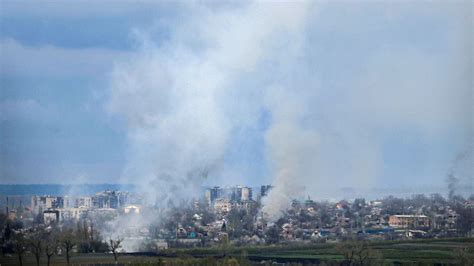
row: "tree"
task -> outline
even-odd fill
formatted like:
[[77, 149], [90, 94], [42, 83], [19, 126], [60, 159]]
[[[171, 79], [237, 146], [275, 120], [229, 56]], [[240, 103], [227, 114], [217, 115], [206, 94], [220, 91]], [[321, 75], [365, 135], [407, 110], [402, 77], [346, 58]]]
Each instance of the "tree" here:
[[331, 224], [332, 220], [332, 218], [328, 210], [329, 209], [322, 207], [319, 212], [320, 220], [320, 226], [323, 227], [328, 226], [326, 225]]
[[392, 215], [397, 214], [405, 214], [406, 212], [406, 204], [404, 199], [396, 198], [392, 196], [389, 196], [383, 200], [382, 210], [382, 214]]
[[473, 260], [469, 255], [470, 254], [472, 254], [472, 250], [470, 250], [466, 247], [462, 247], [455, 250], [456, 259], [458, 264], [459, 265], [473, 265], [474, 261]]
[[268, 227], [268, 229], [266, 233], [266, 242], [270, 244], [273, 244], [278, 242], [279, 240], [279, 235], [280, 233], [277, 226], [273, 225], [273, 226]]
[[202, 225], [206, 225], [210, 223], [211, 223], [216, 220], [216, 215], [212, 212], [206, 209], [203, 209], [201, 213], [201, 218], [202, 216], [201, 223]]
[[109, 239], [109, 251], [113, 252], [114, 260], [117, 264], [118, 254], [118, 250], [121, 246], [123, 239], [118, 238], [116, 239]]
[[4, 234], [3, 235], [5, 240], [10, 240], [11, 236], [13, 232], [11, 225], [11, 222], [9, 221], [7, 221], [6, 226], [4, 230]]
[[42, 233], [38, 232], [33, 234], [32, 234], [29, 239], [29, 242], [30, 252], [34, 254], [36, 260], [37, 266], [41, 265], [40, 264], [40, 258], [42, 254], [43, 248], [43, 243], [44, 241]]
[[221, 233], [219, 236], [219, 246], [223, 253], [223, 257], [226, 257], [229, 252], [230, 244], [229, 238], [227, 233]]
[[369, 262], [372, 256], [372, 251], [367, 242], [365, 241], [358, 241], [360, 242], [356, 242], [355, 251], [355, 255], [356, 261], [358, 265], [367, 265], [371, 263]]
[[344, 257], [344, 263], [340, 265], [352, 265], [355, 259], [355, 242], [351, 241], [350, 242], [346, 242], [336, 245], [336, 250], [341, 253]]
[[358, 212], [365, 207], [365, 199], [363, 198], [358, 198], [356, 199], [355, 199], [352, 205], [352, 209], [357, 212]]
[[44, 224], [44, 218], [43, 211], [41, 208], [38, 213], [35, 217], [34, 222], [37, 226], [38, 225]]
[[251, 233], [255, 231], [254, 216], [250, 213], [246, 213], [244, 217], [243, 216], [241, 223], [242, 221], [242, 226], [244, 230]]
[[53, 233], [51, 233], [47, 236], [45, 246], [44, 244], [45, 253], [47, 257], [47, 264], [48, 266], [50, 265], [51, 257], [56, 254], [57, 254], [58, 248], [58, 240], [57, 236]]
[[76, 246], [75, 237], [72, 230], [66, 230], [62, 232], [59, 238], [59, 242], [60, 246], [64, 249], [66, 257], [67, 265], [71, 264], [70, 263], [70, 253], [75, 246]]
[[236, 209], [232, 209], [227, 215], [227, 221], [228, 231], [231, 237], [235, 238], [236, 237], [240, 237], [242, 234], [243, 227], [242, 220], [246, 213], [246, 212], [247, 211], [243, 210], [240, 211]]
[[27, 242], [23, 233], [17, 233], [13, 238], [13, 250], [18, 256], [19, 261], [19, 265], [22, 266], [23, 264], [23, 254], [26, 252], [27, 248]]
[[366, 241], [355, 241], [351, 240], [346, 242], [341, 243], [336, 246], [336, 250], [343, 254], [345, 259], [342, 265], [369, 265], [376, 264], [380, 263], [380, 254], [372, 249]]
[[459, 232], [463, 235], [467, 237], [471, 237], [474, 229], [473, 227], [474, 225], [474, 209], [469, 207], [462, 206], [461, 204], [457, 204], [455, 208], [456, 214], [457, 212], [459, 216], [456, 223], [458, 231]]

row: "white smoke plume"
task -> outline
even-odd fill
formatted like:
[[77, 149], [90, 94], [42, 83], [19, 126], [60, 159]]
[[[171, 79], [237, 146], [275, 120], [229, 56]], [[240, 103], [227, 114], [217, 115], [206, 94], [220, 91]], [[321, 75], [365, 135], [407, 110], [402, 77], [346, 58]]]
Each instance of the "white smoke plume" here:
[[317, 164], [315, 160], [319, 151], [320, 138], [317, 132], [309, 128], [305, 128], [303, 121], [304, 115], [308, 113], [307, 104], [303, 99], [303, 95], [294, 95], [298, 90], [291, 95], [289, 89], [273, 88], [271, 96], [267, 97], [268, 106], [272, 113], [272, 127], [266, 132], [267, 154], [267, 158], [274, 175], [273, 188], [269, 193], [268, 197], [264, 198], [263, 212], [270, 221], [276, 220], [291, 204], [293, 199], [301, 198], [304, 194], [304, 188], [305, 182], [321, 183], [322, 180], [317, 175]]
[[[397, 163], [385, 163], [383, 154], [388, 135], [406, 131], [428, 143], [439, 143], [441, 139], [466, 136], [464, 130], [472, 117], [467, 114], [472, 96], [469, 80], [470, 63], [467, 56], [470, 39], [466, 37], [469, 20], [462, 5], [452, 7], [444, 14], [442, 10], [426, 10], [415, 4], [413, 17], [436, 15], [446, 18], [460, 17], [451, 35], [443, 37], [446, 53], [434, 54], [410, 39], [404, 44], [384, 36], [405, 20], [407, 7], [403, 5], [371, 5], [383, 15], [372, 18], [364, 17], [364, 5], [347, 8], [322, 3], [300, 2], [248, 2], [213, 6], [202, 4], [184, 5], [179, 22], [162, 27], [136, 30], [135, 34], [139, 49], [129, 61], [122, 60], [116, 66], [111, 79], [109, 110], [126, 119], [130, 144], [129, 161], [122, 181], [137, 183], [151, 202], [163, 206], [194, 195], [208, 176], [216, 176], [226, 167], [224, 157], [233, 144], [232, 134], [242, 128], [259, 126], [261, 113], [268, 112], [269, 122], [263, 133], [266, 165], [274, 188], [264, 202], [264, 211], [272, 221], [291, 204], [291, 199], [303, 197], [307, 193], [317, 197], [339, 197], [334, 192], [344, 187], [355, 189], [385, 185], [385, 181], [396, 178], [398, 183], [428, 180], [405, 176], [395, 177], [390, 166]], [[154, 37], [164, 27], [168, 27], [169, 37], [162, 39]], [[438, 183], [444, 177], [445, 171], [433, 170], [438, 172]], [[410, 151], [399, 151], [399, 157], [410, 156]], [[333, 45], [343, 45], [345, 49], [332, 49]], [[320, 44], [319, 35], [325, 35]]]
[[130, 160], [124, 175], [125, 180], [141, 185], [149, 200], [160, 205], [167, 204], [174, 199], [185, 198], [195, 194], [207, 176], [220, 166], [229, 141], [229, 136], [232, 129], [255, 119], [253, 111], [262, 103], [248, 104], [248, 109], [242, 112], [238, 103], [247, 101], [250, 94], [241, 88], [237, 88], [234, 83], [244, 73], [253, 72], [272, 49], [273, 42], [281, 42], [281, 35], [292, 38], [304, 22], [308, 7], [306, 3], [289, 4], [285, 3], [276, 4], [249, 3], [229, 9], [212, 9], [204, 5], [192, 5], [193, 18], [172, 30], [173, 34], [167, 42], [158, 44], [153, 42], [153, 29], [136, 33], [142, 48], [130, 61], [118, 63], [112, 77], [109, 111], [124, 116], [128, 125], [127, 131], [131, 142]]

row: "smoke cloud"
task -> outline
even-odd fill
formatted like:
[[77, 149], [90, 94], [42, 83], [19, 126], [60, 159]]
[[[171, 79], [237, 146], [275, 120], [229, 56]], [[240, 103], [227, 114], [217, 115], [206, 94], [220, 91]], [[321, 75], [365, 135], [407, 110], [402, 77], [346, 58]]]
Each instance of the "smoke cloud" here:
[[110, 112], [124, 116], [128, 125], [127, 131], [131, 142], [129, 163], [124, 176], [126, 180], [142, 185], [150, 201], [157, 204], [167, 204], [176, 199], [186, 198], [197, 193], [207, 176], [222, 164], [224, 154], [229, 144], [231, 131], [250, 122], [260, 103], [248, 107], [248, 111], [241, 112], [238, 105], [251, 95], [235, 87], [235, 81], [245, 73], [254, 71], [269, 54], [267, 48], [275, 41], [281, 41], [281, 34], [292, 38], [293, 32], [298, 31], [304, 21], [307, 3], [266, 5], [255, 3], [251, 3], [231, 9], [213, 9], [201, 5], [191, 7], [194, 17], [184, 25], [177, 26], [169, 40], [164, 43], [158, 44], [152, 41], [153, 29], [146, 31], [137, 31], [136, 35], [141, 45], [137, 55], [129, 61], [118, 63], [112, 76], [110, 101], [108, 107]]
[[291, 204], [293, 199], [301, 198], [304, 194], [304, 186], [306, 182], [312, 182], [319, 183], [322, 181], [317, 174], [317, 161], [315, 160], [319, 151], [320, 139], [319, 134], [315, 131], [304, 127], [303, 120], [307, 106], [303, 100], [295, 95], [291, 95], [288, 90], [280, 88], [273, 88], [271, 96], [267, 97], [268, 106], [272, 113], [272, 125], [266, 133], [267, 153], [267, 158], [274, 175], [273, 186], [264, 202], [263, 212], [269, 220], [273, 221], [280, 217], [282, 211], [286, 210]]
[[[410, 38], [407, 43], [396, 42], [390, 33], [406, 19], [406, 6], [370, 6], [385, 16], [368, 18], [363, 13], [364, 5], [354, 6], [351, 12], [328, 4], [304, 2], [284, 3], [251, 3], [215, 5], [195, 4], [184, 6], [179, 22], [160, 22], [148, 29], [136, 29], [134, 34], [138, 48], [134, 57], [118, 62], [112, 74], [108, 110], [126, 120], [130, 146], [129, 159], [122, 181], [137, 183], [150, 202], [163, 207], [196, 194], [208, 177], [216, 177], [229, 170], [225, 156], [236, 147], [232, 136], [244, 128], [263, 128], [258, 136], [264, 141], [264, 154], [268, 177], [274, 187], [264, 202], [263, 210], [272, 221], [291, 204], [291, 199], [304, 197], [307, 193], [317, 197], [336, 197], [335, 191], [345, 188], [372, 188], [394, 178], [401, 182], [414, 180], [396, 176], [399, 166], [384, 155], [384, 149], [397, 147], [387, 140], [399, 131], [436, 144], [442, 138], [473, 134], [465, 128], [469, 121], [469, 101], [471, 94], [469, 84], [469, 61], [465, 55], [469, 50], [469, 39], [465, 37], [469, 19], [462, 6], [452, 7], [444, 14], [438, 10], [412, 15], [420, 19], [424, 16], [459, 17], [452, 28], [457, 30], [443, 37], [444, 53], [436, 53], [425, 47], [415, 45]], [[410, 156], [410, 151], [399, 151], [401, 158]], [[444, 170], [435, 170], [440, 178], [445, 174]], [[163, 27], [168, 35], [163, 39]], [[269, 120], [262, 122], [262, 114]], [[418, 5], [409, 10], [418, 10]]]
[[451, 200], [460, 193], [459, 188], [461, 181], [463, 182], [465, 189], [467, 189], [467, 196], [473, 193], [472, 186], [473, 179], [474, 161], [473, 152], [474, 154], [474, 139], [472, 139], [466, 146], [464, 150], [460, 151], [454, 158], [448, 170], [446, 179], [448, 190], [448, 198]]

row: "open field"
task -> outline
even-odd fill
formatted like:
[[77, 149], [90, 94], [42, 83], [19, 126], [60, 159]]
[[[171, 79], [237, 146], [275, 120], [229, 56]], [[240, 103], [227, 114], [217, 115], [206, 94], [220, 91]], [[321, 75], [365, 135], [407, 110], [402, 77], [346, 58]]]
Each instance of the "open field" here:
[[[159, 253], [122, 254], [119, 258], [119, 264], [128, 265], [223, 265], [239, 263], [244, 264], [259, 264], [263, 262], [298, 263], [307, 265], [316, 264], [323, 264], [336, 265], [344, 259], [343, 255], [337, 250], [335, 244], [326, 244], [326, 243], [300, 246], [290, 245], [242, 247], [231, 247], [226, 249], [218, 248], [172, 249]], [[439, 239], [404, 241], [371, 242], [370, 247], [380, 255], [375, 264], [398, 265], [457, 265], [460, 258], [459, 249], [464, 248], [474, 249], [474, 239]], [[113, 256], [109, 254], [74, 254], [71, 260], [71, 265], [114, 265]], [[13, 255], [9, 257], [0, 258], [1, 265], [18, 265], [18, 258]], [[67, 265], [64, 257], [55, 256], [52, 260], [52, 265]], [[24, 258], [24, 265], [35, 265], [34, 257], [29, 254]], [[474, 261], [474, 254], [465, 254], [463, 254]], [[41, 265], [46, 265], [46, 258], [42, 257]]]
[[[474, 239], [470, 239], [439, 239], [404, 241], [393, 241], [375, 242], [370, 245], [373, 250], [380, 254], [383, 261], [390, 264], [397, 264], [401, 263], [406, 264], [418, 263], [435, 264], [446, 264], [455, 263], [459, 256], [458, 249], [467, 248], [474, 251]], [[263, 247], [237, 248], [228, 252], [236, 257], [243, 252], [247, 253], [248, 258], [253, 261], [270, 260], [281, 262], [307, 262], [318, 263], [329, 260], [334, 261], [342, 261], [343, 255], [337, 251], [335, 244], [316, 244], [304, 246], [277, 246]], [[211, 255], [208, 250], [198, 250], [189, 250], [185, 253], [195, 256], [201, 256], [205, 253]], [[470, 258], [474, 260], [474, 254], [469, 254]]]

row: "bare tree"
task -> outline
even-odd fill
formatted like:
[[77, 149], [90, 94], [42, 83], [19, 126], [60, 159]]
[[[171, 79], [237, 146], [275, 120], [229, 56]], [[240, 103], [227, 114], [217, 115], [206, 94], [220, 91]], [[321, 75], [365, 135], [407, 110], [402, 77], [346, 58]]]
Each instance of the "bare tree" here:
[[468, 250], [470, 249], [467, 247], [462, 247], [455, 250], [455, 254], [458, 265], [473, 265], [474, 261], [469, 255], [470, 254], [472, 254], [472, 250]]
[[336, 248], [340, 253], [342, 253], [345, 259], [342, 265], [370, 265], [380, 263], [381, 258], [380, 254], [372, 249], [366, 241], [348, 241], [337, 245]]
[[359, 242], [355, 242], [358, 244], [355, 246], [356, 260], [358, 264], [359, 265], [368, 265], [370, 260], [372, 256], [372, 251], [371, 249], [366, 241], [361, 241]]
[[47, 255], [47, 264], [48, 266], [50, 265], [51, 257], [56, 254], [57, 254], [58, 248], [58, 241], [57, 236], [53, 233], [52, 233], [46, 238], [46, 242], [44, 246], [46, 257]]
[[44, 241], [43, 236], [40, 232], [38, 232], [36, 233], [31, 235], [28, 242], [29, 242], [30, 252], [34, 254], [36, 260], [37, 266], [41, 265], [40, 264], [40, 259], [42, 254]]
[[121, 246], [123, 239], [118, 238], [116, 239], [109, 239], [109, 250], [113, 253], [115, 262], [117, 263], [118, 257], [118, 250]]
[[70, 253], [72, 250], [76, 245], [75, 238], [73, 233], [72, 230], [67, 230], [63, 232], [59, 238], [59, 242], [61, 247], [64, 249], [66, 257], [67, 265], [71, 264], [70, 263]]
[[23, 264], [23, 254], [26, 252], [27, 248], [27, 242], [24, 235], [21, 233], [16, 233], [13, 239], [13, 250], [18, 256], [19, 261], [19, 265], [22, 266]]
[[355, 243], [352, 241], [348, 242], [346, 242], [336, 245], [336, 250], [341, 253], [344, 257], [344, 262], [340, 265], [353, 265], [353, 264], [355, 257]]

